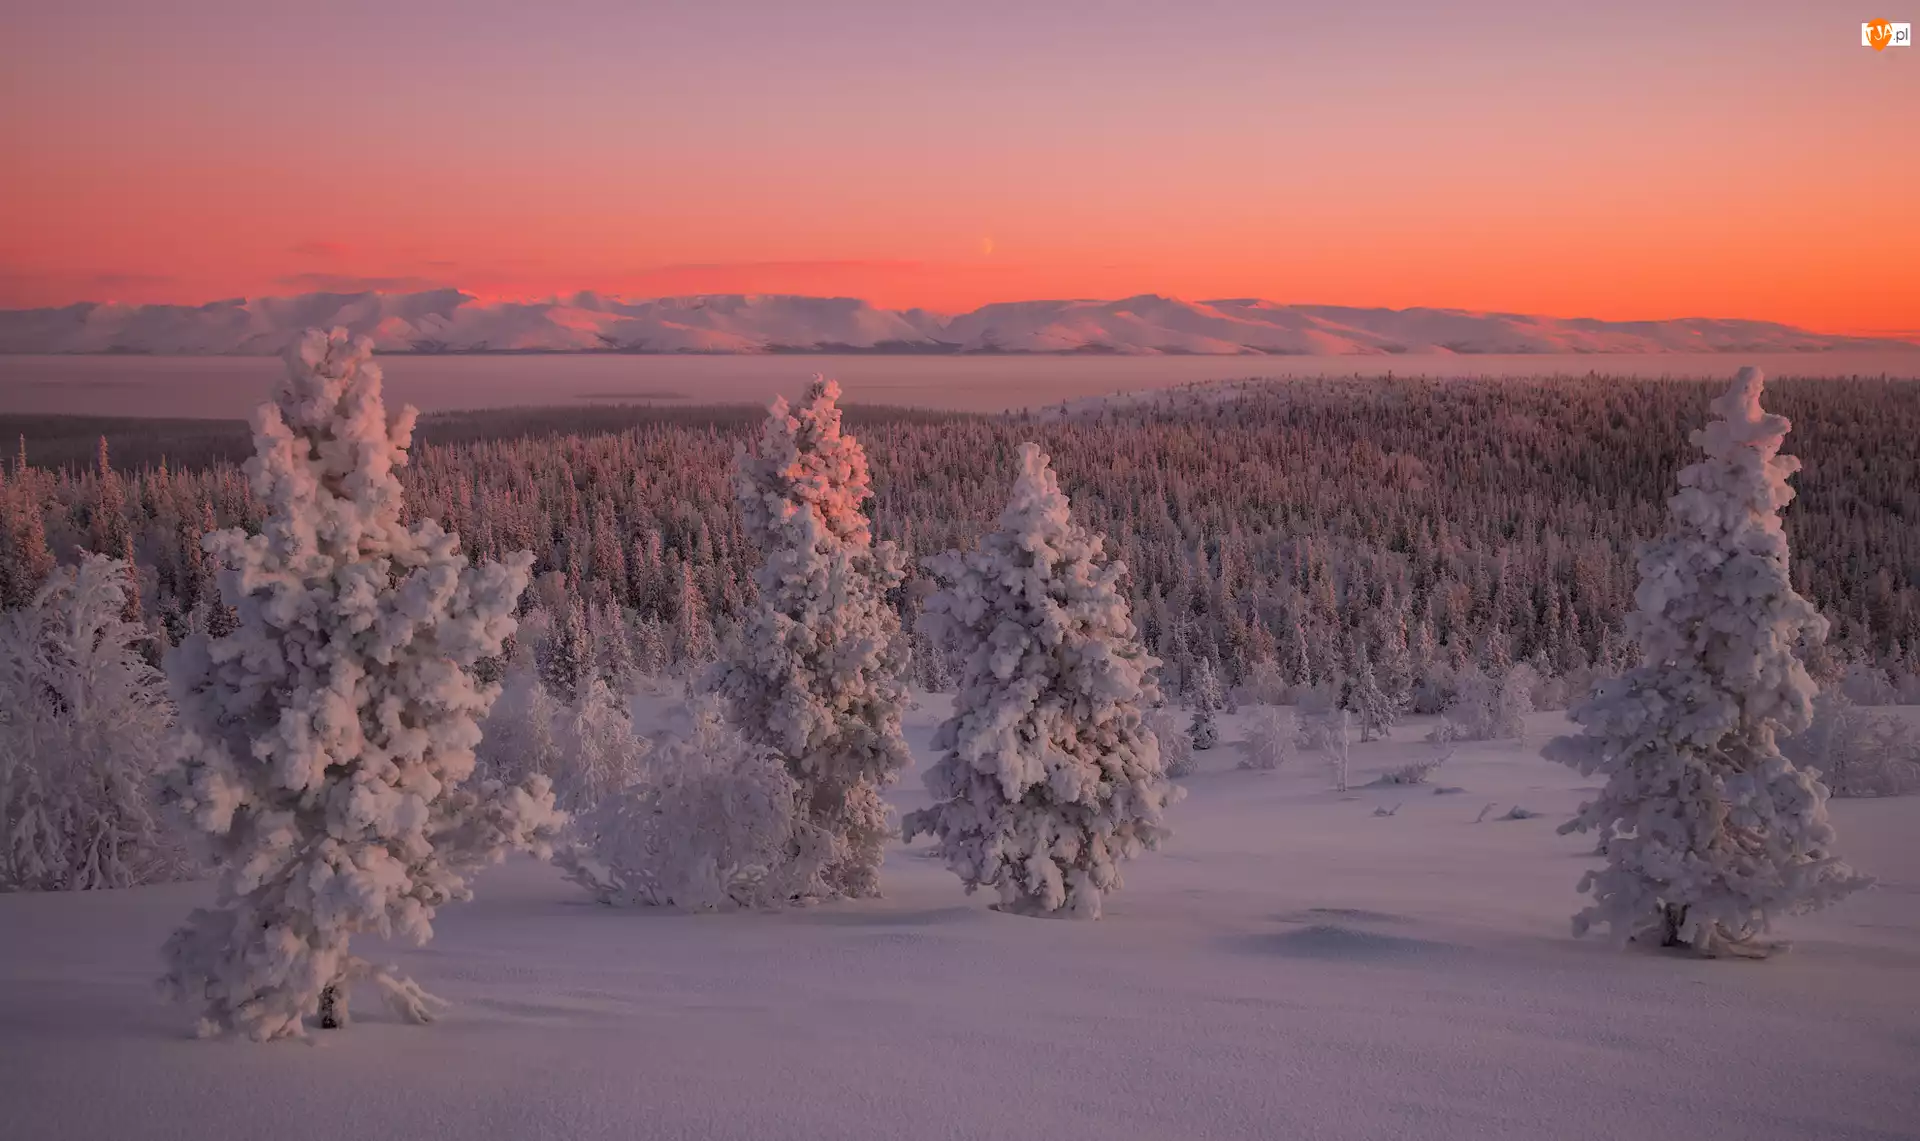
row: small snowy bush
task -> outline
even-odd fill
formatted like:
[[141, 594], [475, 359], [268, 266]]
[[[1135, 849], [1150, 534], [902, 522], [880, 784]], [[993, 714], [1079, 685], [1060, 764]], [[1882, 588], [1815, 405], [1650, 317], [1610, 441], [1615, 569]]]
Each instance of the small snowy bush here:
[[0, 891], [116, 888], [177, 878], [190, 867], [182, 847], [156, 808], [154, 781], [171, 715], [161, 676], [139, 653], [147, 632], [122, 618], [128, 571], [124, 562], [89, 554], [78, 567], [58, 568], [27, 606], [0, 615]]
[[1299, 691], [1296, 707], [1296, 742], [1300, 749], [1311, 751], [1324, 751], [1330, 748], [1341, 719], [1342, 711], [1339, 707], [1337, 682], [1324, 684]]
[[774, 752], [752, 744], [726, 722], [709, 699], [683, 707], [653, 740], [647, 773], [575, 818], [576, 840], [561, 850], [556, 859], [568, 876], [602, 902], [614, 906], [659, 906], [692, 910], [775, 906], [823, 895], [822, 866], [831, 849], [831, 837], [809, 821], [799, 802], [803, 791]]
[[1443, 711], [1442, 719], [1428, 734], [1428, 741], [1442, 745], [1459, 741], [1524, 740], [1526, 729], [1525, 716], [1533, 711], [1533, 691], [1539, 675], [1524, 663], [1510, 667], [1496, 679], [1477, 667], [1469, 666], [1457, 671], [1454, 693]]
[[1167, 776], [1176, 778], [1192, 775], [1196, 770], [1196, 760], [1188, 726], [1181, 725], [1182, 719], [1176, 710], [1162, 706], [1147, 715], [1146, 722], [1159, 742], [1163, 771]]
[[515, 665], [503, 679], [499, 696], [482, 725], [483, 738], [477, 749], [478, 771], [487, 778], [518, 786], [537, 774], [549, 780], [558, 806], [569, 813], [583, 810], [637, 778], [642, 773], [648, 741], [637, 735], [625, 704], [598, 677], [587, 677], [571, 704], [562, 704], [548, 690], [533, 669]]
[[1782, 751], [1799, 766], [1817, 773], [1835, 797], [1880, 797], [1920, 793], [1920, 742], [1910, 725], [1897, 714], [1875, 714], [1859, 708], [1844, 691], [1830, 690], [1820, 693], [1813, 703], [1812, 721], [1806, 729], [1782, 740]]
[[1280, 768], [1292, 757], [1297, 731], [1294, 713], [1284, 709], [1268, 707], [1260, 710], [1250, 717], [1243, 749], [1244, 755], [1238, 766], [1241, 770], [1272, 771]]

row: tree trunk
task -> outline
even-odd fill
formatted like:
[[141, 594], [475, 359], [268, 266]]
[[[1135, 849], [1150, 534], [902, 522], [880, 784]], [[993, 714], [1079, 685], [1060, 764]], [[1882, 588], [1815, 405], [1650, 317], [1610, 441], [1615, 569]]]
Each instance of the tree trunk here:
[[323, 988], [319, 1004], [319, 1024], [322, 1029], [337, 1029], [345, 1026], [348, 1019], [346, 997], [336, 984], [329, 984]]
[[1688, 945], [1680, 938], [1680, 932], [1685, 920], [1688, 909], [1686, 905], [1668, 904], [1662, 907], [1662, 946], [1670, 948]]

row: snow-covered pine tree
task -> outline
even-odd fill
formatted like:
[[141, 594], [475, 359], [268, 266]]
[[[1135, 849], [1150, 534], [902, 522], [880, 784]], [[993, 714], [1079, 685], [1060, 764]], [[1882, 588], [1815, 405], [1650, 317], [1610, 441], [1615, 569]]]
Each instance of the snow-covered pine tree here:
[[944, 754], [925, 776], [934, 804], [905, 818], [905, 834], [937, 836], [939, 854], [969, 889], [993, 888], [1007, 912], [1099, 917], [1104, 895], [1121, 887], [1120, 862], [1166, 840], [1165, 809], [1183, 793], [1165, 778], [1157, 740], [1141, 717], [1158, 696], [1152, 673], [1157, 663], [1141, 646], [1119, 585], [1126, 568], [1104, 558], [1101, 537], [1075, 523], [1046, 457], [1036, 444], [1023, 444], [1019, 450], [1020, 473], [999, 523], [971, 553], [947, 552], [925, 563], [944, 587], [927, 601], [923, 621], [953, 649], [962, 674], [952, 716], [940, 726], [932, 744]]
[[103, 556], [85, 554], [79, 566], [55, 569], [31, 603], [0, 616], [0, 891], [118, 888], [178, 877], [190, 862], [156, 810], [153, 784], [170, 718], [163, 679], [139, 653], [147, 632], [123, 618], [128, 566]]
[[227, 638], [190, 637], [167, 659], [180, 719], [169, 797], [206, 838], [223, 866], [214, 907], [196, 911], [166, 945], [168, 994], [200, 1008], [202, 1033], [241, 1032], [257, 1040], [303, 1035], [307, 1018], [341, 1025], [351, 981], [373, 979], [404, 1018], [426, 1020], [432, 999], [412, 983], [350, 955], [349, 939], [364, 932], [424, 941], [438, 905], [468, 896], [467, 876], [511, 847], [543, 848], [563, 823], [541, 778], [517, 789], [469, 782], [482, 717], [495, 695], [470, 673], [514, 628], [514, 603], [527, 584], [530, 555], [473, 567], [435, 521], [406, 525], [398, 467], [406, 462], [414, 415], [410, 407], [389, 422], [369, 341], [310, 329], [287, 354], [288, 375], [254, 417], [255, 453], [244, 469], [267, 516], [257, 536], [236, 528], [207, 535], [206, 547], [220, 561], [219, 588], [239, 624]]
[[836, 843], [823, 878], [830, 892], [857, 897], [877, 896], [885, 842], [893, 831], [881, 793], [911, 760], [900, 726], [907, 699], [908, 641], [885, 594], [901, 583], [905, 572], [893, 544], [873, 542], [865, 505], [872, 493], [866, 457], [857, 440], [842, 431], [838, 384], [816, 377], [798, 407], [774, 401], [755, 455], [739, 455], [737, 487], [744, 529], [765, 557], [755, 576], [760, 592], [725, 660], [714, 668], [710, 680], [737, 726], [753, 741], [778, 753], [799, 785], [809, 818]]
[[540, 679], [562, 704], [571, 704], [594, 675], [595, 640], [588, 624], [585, 604], [576, 597], [569, 597], [561, 610], [553, 614], [552, 632], [536, 649]]
[[1561, 831], [1595, 831], [1605, 838], [1606, 866], [1587, 873], [1580, 886], [1594, 901], [1574, 919], [1576, 933], [1604, 923], [1619, 940], [1645, 936], [1704, 952], [1765, 953], [1756, 942], [1776, 917], [1823, 907], [1868, 883], [1835, 855], [1825, 785], [1782, 755], [1776, 738], [1806, 728], [1815, 687], [1793, 650], [1797, 642], [1821, 643], [1828, 624], [1790, 584], [1788, 543], [1778, 513], [1794, 496], [1787, 479], [1800, 467], [1796, 458], [1778, 455], [1790, 422], [1761, 408], [1762, 374], [1747, 367], [1711, 408], [1718, 419], [1691, 435], [1706, 457], [1680, 472], [1680, 492], [1669, 500], [1670, 529], [1639, 556], [1640, 583], [1626, 629], [1644, 654], [1641, 664], [1606, 682], [1570, 714], [1583, 732], [1551, 742], [1546, 754], [1584, 774], [1605, 777], [1605, 787]]
[[1201, 658], [1196, 664], [1187, 695], [1193, 712], [1186, 732], [1192, 748], [1196, 750], [1208, 750], [1218, 743], [1217, 713], [1222, 707], [1221, 687], [1211, 659]]

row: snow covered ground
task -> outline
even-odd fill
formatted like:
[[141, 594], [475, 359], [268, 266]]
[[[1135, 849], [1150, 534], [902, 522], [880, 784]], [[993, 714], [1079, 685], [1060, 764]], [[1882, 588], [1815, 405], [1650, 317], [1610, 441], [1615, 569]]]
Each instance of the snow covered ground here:
[[[1784, 929], [1796, 950], [1767, 963], [1697, 961], [1571, 939], [1567, 924], [1591, 840], [1554, 834], [1582, 796], [1581, 779], [1537, 755], [1563, 718], [1534, 716], [1530, 742], [1463, 745], [1430, 786], [1331, 792], [1317, 754], [1301, 753], [1276, 774], [1235, 771], [1246, 715], [1223, 716], [1223, 746], [1201, 754], [1169, 848], [1133, 863], [1099, 923], [1003, 917], [915, 848], [889, 854], [886, 898], [788, 913], [670, 914], [601, 909], [549, 868], [521, 859], [482, 877], [477, 901], [445, 910], [433, 945], [387, 955], [456, 1005], [433, 1027], [402, 1026], [363, 995], [354, 1027], [304, 1045], [197, 1041], [186, 1014], [152, 997], [162, 939], [206, 891], [191, 885], [92, 894], [0, 896], [0, 1137], [30, 1141], [613, 1138], [908, 1139], [1660, 1138], [1823, 1141], [1920, 1137], [1920, 799], [1836, 802], [1843, 853], [1882, 885]], [[1430, 751], [1417, 718], [1393, 742], [1354, 746], [1354, 783]], [[944, 701], [931, 699], [909, 719], [919, 767]], [[903, 809], [923, 804], [916, 769], [895, 798]], [[1497, 820], [1516, 803], [1543, 816]]]

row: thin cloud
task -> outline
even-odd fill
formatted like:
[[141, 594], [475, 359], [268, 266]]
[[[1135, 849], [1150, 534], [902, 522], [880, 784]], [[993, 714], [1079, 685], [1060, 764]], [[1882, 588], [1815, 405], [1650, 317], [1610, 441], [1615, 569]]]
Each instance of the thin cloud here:
[[298, 256], [324, 258], [337, 258], [346, 256], [352, 252], [350, 247], [342, 243], [320, 240], [313, 240], [300, 243], [290, 247], [290, 252]]
[[652, 272], [667, 273], [727, 272], [775, 272], [814, 273], [883, 270], [898, 272], [914, 272], [925, 268], [924, 263], [912, 260], [860, 259], [830, 260], [746, 261], [668, 264]]
[[316, 272], [310, 272], [282, 276], [275, 279], [275, 285], [307, 291], [332, 292], [408, 292], [449, 288], [448, 283], [439, 280], [413, 276], [365, 276]]

